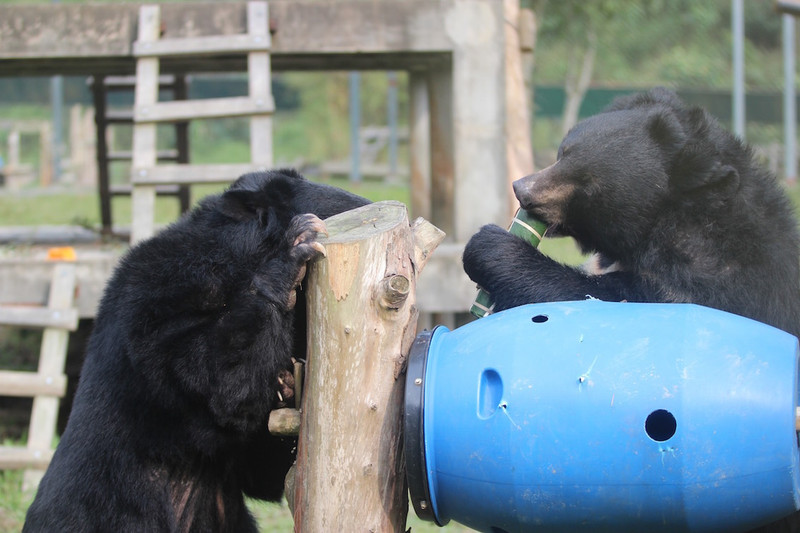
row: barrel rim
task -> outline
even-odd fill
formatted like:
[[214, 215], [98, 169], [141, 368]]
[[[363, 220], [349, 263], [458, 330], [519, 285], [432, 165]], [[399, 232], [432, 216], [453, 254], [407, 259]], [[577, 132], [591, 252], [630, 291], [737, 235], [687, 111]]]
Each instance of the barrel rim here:
[[409, 354], [406, 376], [404, 408], [404, 440], [407, 482], [411, 501], [417, 516], [422, 520], [435, 522], [440, 525], [435, 515], [428, 481], [425, 449], [424, 426], [425, 375], [428, 354], [434, 331], [442, 326], [437, 326], [432, 330], [425, 330], [419, 333], [412, 344]]

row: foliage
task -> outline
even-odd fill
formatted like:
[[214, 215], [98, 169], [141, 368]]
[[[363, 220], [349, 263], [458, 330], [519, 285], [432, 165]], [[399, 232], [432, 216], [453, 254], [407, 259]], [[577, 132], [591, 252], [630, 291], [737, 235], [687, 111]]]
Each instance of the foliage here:
[[[560, 84], [565, 75], [564, 59], [569, 49], [582, 43], [589, 27], [597, 31], [599, 44], [594, 84], [649, 87], [655, 85], [691, 87], [729, 88], [731, 83], [731, 23], [730, 0], [660, 0], [584, 2], [577, 0], [537, 0], [529, 3], [540, 15], [540, 35], [537, 41], [535, 78], [537, 84]], [[745, 26], [746, 82], [749, 89], [781, 87], [780, 20], [770, 0], [749, 0], [745, 3]]]
[[[299, 109], [295, 112], [279, 114], [276, 124], [276, 129], [282, 137], [276, 140], [276, 158], [291, 161], [299, 159], [316, 162], [346, 158], [350, 151], [348, 84], [348, 72], [333, 72], [287, 73], [282, 75], [287, 86], [297, 91], [301, 100]], [[383, 125], [387, 123], [386, 97], [389, 80], [384, 72], [362, 72], [361, 77], [361, 125]], [[407, 91], [398, 91], [399, 121], [404, 124], [407, 114]], [[398, 84], [405, 85], [406, 74], [400, 72]]]
[[[539, 25], [539, 33], [536, 44], [533, 80], [536, 85], [563, 86], [568, 75], [569, 57], [584, 45], [590, 27], [597, 34], [597, 49], [591, 83], [595, 87], [646, 89], [658, 85], [679, 89], [713, 89], [729, 93], [732, 83], [732, 55], [731, 0], [639, 0], [635, 2], [624, 0], [596, 3], [577, 0], [521, 0], [523, 6], [535, 9]], [[781, 19], [771, 0], [746, 0], [745, 5], [745, 83], [748, 94], [782, 91], [783, 76], [781, 30]], [[558, 121], [535, 117], [532, 134], [537, 166], [542, 167], [553, 161], [555, 150], [563, 134]], [[780, 123], [764, 127], [753, 122], [747, 122], [747, 139], [765, 144], [782, 143]]]

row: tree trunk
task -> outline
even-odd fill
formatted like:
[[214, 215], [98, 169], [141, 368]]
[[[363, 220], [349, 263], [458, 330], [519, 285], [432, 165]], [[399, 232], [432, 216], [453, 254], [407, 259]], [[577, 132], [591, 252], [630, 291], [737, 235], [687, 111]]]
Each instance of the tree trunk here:
[[523, 67], [522, 50], [520, 30], [520, 18], [519, 0], [504, 0], [505, 25], [506, 97], [506, 146], [508, 170], [507, 174], [508, 186], [506, 190], [508, 204], [507, 209], [508, 219], [512, 219], [519, 206], [512, 187], [512, 182], [535, 171], [534, 165], [531, 136], [530, 109]]
[[586, 46], [581, 63], [580, 72], [578, 72], [578, 53], [574, 48], [568, 62], [568, 69], [565, 86], [566, 100], [562, 121], [562, 132], [564, 136], [577, 123], [580, 107], [591, 82], [597, 46], [597, 38], [595, 30], [591, 28], [588, 31]]
[[307, 281], [308, 323], [308, 353], [297, 463], [294, 475], [294, 509], [295, 531], [310, 533], [328, 531], [405, 531], [407, 503], [402, 446], [403, 379], [407, 354], [416, 332], [415, 280], [431, 253], [445, 235], [422, 218], [409, 225], [406, 207], [398, 202], [379, 202], [327, 219], [329, 237], [320, 241], [326, 246], [327, 257], [310, 265]]

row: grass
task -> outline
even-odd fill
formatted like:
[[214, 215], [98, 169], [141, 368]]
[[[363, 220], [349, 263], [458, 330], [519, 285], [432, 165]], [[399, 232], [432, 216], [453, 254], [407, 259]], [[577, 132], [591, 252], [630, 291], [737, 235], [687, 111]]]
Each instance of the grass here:
[[[251, 511], [256, 517], [261, 531], [272, 533], [292, 533], [294, 525], [291, 514], [285, 501], [280, 504], [250, 501], [249, 506]], [[412, 533], [432, 533], [436, 532], [449, 533], [467, 533], [475, 531], [460, 524], [452, 522], [441, 528], [432, 523], [420, 520], [415, 514], [409, 502], [409, 513], [406, 528], [411, 528]]]
[[6, 471], [0, 470], [0, 533], [10, 533], [20, 531], [24, 520], [25, 513], [32, 500], [31, 495], [25, 494], [21, 491], [23, 471]]
[[[23, 471], [4, 471], [0, 470], [0, 533], [15, 533], [20, 531], [24, 522], [26, 511], [33, 499], [33, 495], [23, 493], [20, 489], [22, 483]], [[257, 521], [260, 531], [272, 533], [292, 533], [294, 529], [293, 519], [285, 499], [280, 503], [265, 502], [254, 500], [248, 500], [248, 506], [255, 517]], [[444, 533], [467, 533], [475, 531], [462, 525], [452, 522], [442, 529], [430, 522], [424, 522], [415, 515], [409, 503], [409, 513], [406, 527], [411, 529], [413, 533], [432, 533], [440, 531]]]
[[[100, 223], [100, 210], [98, 197], [94, 190], [57, 190], [49, 191], [28, 190], [17, 193], [0, 193], [0, 226], [67, 225], [71, 224], [89, 227], [98, 227]], [[386, 200], [398, 200], [408, 204], [409, 196], [407, 188], [401, 185], [391, 186], [366, 181], [353, 184], [343, 179], [330, 179], [327, 183], [345, 188], [375, 201]], [[162, 224], [174, 221], [179, 215], [177, 199], [160, 197], [156, 201], [156, 222]], [[117, 197], [112, 200], [113, 219], [115, 224], [127, 225], [131, 218], [131, 202], [129, 197]], [[207, 195], [220, 192], [225, 186], [197, 186], [192, 189], [192, 201], [196, 202]]]

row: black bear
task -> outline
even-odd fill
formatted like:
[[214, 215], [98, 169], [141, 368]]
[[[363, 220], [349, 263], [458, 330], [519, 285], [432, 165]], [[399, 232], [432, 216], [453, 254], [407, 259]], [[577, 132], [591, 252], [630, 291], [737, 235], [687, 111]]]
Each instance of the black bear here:
[[572, 236], [585, 252], [599, 252], [604, 264], [615, 266], [597, 274], [562, 265], [497, 226], [487, 225], [469, 240], [462, 257], [467, 275], [492, 295], [498, 310], [535, 302], [584, 299], [589, 296], [612, 301], [659, 302], [692, 302], [753, 318], [800, 336], [800, 244], [793, 206], [775, 177], [757, 165], [750, 149], [700, 108], [687, 106], [671, 91], [659, 87], [648, 92], [619, 98], [604, 112], [579, 122], [563, 139], [554, 165], [514, 182], [514, 191], [523, 209], [549, 225], [548, 234]]
[[152, 238], [132, 248], [121, 261], [106, 288], [96, 318], [70, 419], [28, 514], [24, 532], [95, 531], [249, 532], [258, 530], [244, 503], [244, 496], [276, 501], [281, 498], [285, 475], [294, 460], [296, 439], [272, 437], [266, 428], [269, 413], [292, 393], [281, 378], [292, 369], [292, 356], [304, 357], [304, 345], [296, 346], [294, 330], [305, 329], [303, 299], [295, 296], [307, 262], [325, 250], [315, 239], [324, 226], [320, 219], [367, 204], [368, 200], [330, 186], [310, 182], [290, 169], [243, 175], [222, 194], [205, 199], [186, 216]]
[[[588, 296], [611, 301], [660, 302], [692, 302], [753, 318], [800, 336], [800, 247], [794, 209], [775, 177], [755, 163], [751, 149], [727, 131], [702, 109], [685, 105], [673, 92], [660, 88], [618, 99], [604, 112], [579, 122], [563, 139], [554, 165], [514, 182], [514, 191], [523, 209], [549, 225], [547, 234], [572, 236], [585, 252], [598, 252], [603, 271], [592, 273], [560, 264], [499, 227], [487, 224], [469, 240], [462, 257], [468, 276], [491, 294], [497, 311], [528, 303], [584, 299]], [[800, 515], [793, 514], [758, 531], [800, 531]]]

